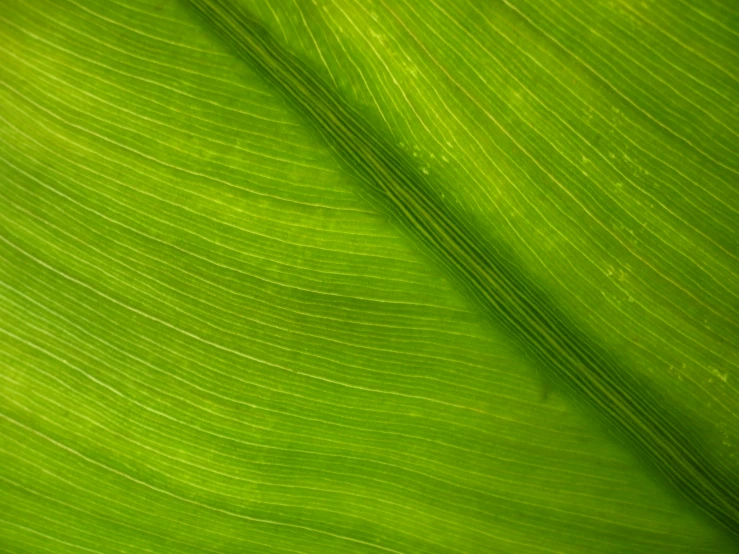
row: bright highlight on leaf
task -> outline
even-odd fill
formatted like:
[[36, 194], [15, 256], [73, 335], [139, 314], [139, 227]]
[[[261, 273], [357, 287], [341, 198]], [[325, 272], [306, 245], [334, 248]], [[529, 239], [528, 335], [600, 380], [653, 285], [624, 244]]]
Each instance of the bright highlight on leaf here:
[[12, 552], [732, 552], [739, 543], [737, 193], [738, 10], [723, 2], [436, 1], [171, 0], [163, 1], [11, 0], [0, 15], [0, 156], [1, 466], [0, 549]]

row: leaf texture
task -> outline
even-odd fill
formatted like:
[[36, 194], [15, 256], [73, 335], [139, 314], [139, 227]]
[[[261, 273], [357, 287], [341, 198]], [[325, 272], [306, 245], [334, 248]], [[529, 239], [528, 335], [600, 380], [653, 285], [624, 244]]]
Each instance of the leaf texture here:
[[243, 2], [175, 1], [11, 0], [0, 15], [0, 256], [0, 378], [0, 549], [15, 552], [726, 552], [735, 550], [737, 458], [736, 203], [736, 13], [722, 3], [441, 2]]

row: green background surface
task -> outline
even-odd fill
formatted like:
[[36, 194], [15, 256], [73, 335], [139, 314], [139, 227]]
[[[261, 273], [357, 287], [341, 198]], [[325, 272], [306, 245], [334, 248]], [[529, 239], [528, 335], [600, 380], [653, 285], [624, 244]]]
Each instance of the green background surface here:
[[[312, 121], [238, 55], [187, 3], [177, 1], [5, 0], [0, 21], [0, 552], [277, 552], [723, 553], [736, 551], [738, 542], [680, 494], [593, 414], [552, 383], [546, 365], [535, 363], [494, 319], [488, 318], [394, 217], [367, 197], [361, 178], [336, 156]], [[737, 242], [739, 199], [739, 10], [730, 2], [632, 1], [253, 1], [241, 3], [285, 50], [316, 74], [416, 171], [423, 187], [465, 218], [465, 225], [502, 246], [500, 259], [521, 269], [592, 343], [619, 356], [626, 368], [688, 420], [702, 447], [726, 474], [739, 476], [739, 301]]]

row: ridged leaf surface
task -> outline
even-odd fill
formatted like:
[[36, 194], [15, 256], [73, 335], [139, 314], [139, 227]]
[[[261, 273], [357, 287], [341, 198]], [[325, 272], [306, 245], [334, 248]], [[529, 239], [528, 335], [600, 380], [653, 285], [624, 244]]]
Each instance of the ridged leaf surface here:
[[739, 460], [737, 221], [739, 100], [737, 10], [722, 2], [424, 1], [10, 0], [0, 13], [0, 379], [0, 550], [11, 552], [286, 552], [724, 553], [737, 549]]

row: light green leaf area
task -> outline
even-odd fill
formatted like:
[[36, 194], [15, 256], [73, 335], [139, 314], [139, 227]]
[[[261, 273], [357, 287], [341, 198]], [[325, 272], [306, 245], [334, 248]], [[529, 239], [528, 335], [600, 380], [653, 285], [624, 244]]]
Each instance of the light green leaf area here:
[[[0, 551], [16, 553], [336, 553], [724, 553], [736, 551], [739, 520], [739, 249], [739, 11], [731, 2], [675, 0], [582, 2], [578, 0], [241, 0], [5, 0], [0, 18]], [[484, 244], [480, 257], [465, 257], [466, 244]]]

